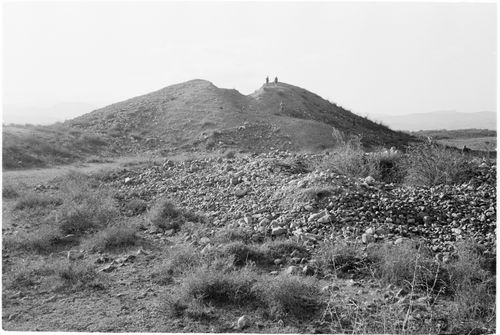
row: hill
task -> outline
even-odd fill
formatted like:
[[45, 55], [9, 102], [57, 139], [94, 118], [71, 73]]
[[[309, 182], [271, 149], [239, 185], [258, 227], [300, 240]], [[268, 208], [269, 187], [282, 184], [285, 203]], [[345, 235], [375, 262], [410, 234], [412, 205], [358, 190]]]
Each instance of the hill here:
[[410, 131], [429, 130], [436, 130], [443, 129], [452, 130], [472, 128], [483, 129], [496, 130], [496, 112], [489, 112], [463, 113], [452, 111], [437, 111], [435, 112], [410, 114], [406, 115], [386, 115], [374, 117], [379, 120], [393, 129]]
[[312, 151], [335, 147], [339, 139], [332, 135], [334, 127], [347, 137], [357, 136], [365, 147], [382, 146], [402, 146], [414, 139], [411, 135], [395, 131], [352, 113], [304, 89], [284, 83], [264, 85], [250, 95], [244, 95], [233, 89], [222, 89], [205, 80], [193, 80], [166, 87], [160, 90], [113, 104], [65, 122], [49, 126], [21, 126], [11, 125], [3, 127], [3, 168], [25, 168], [66, 163], [87, 158], [92, 155], [110, 156], [140, 154], [146, 152], [163, 155], [174, 152], [226, 150], [265, 152], [276, 149], [295, 151]]
[[165, 147], [186, 149], [197, 148], [230, 147], [255, 151], [266, 151], [272, 148], [292, 150], [308, 150], [321, 149], [335, 146], [335, 140], [332, 136], [332, 126], [349, 135], [361, 135], [363, 143], [368, 146], [377, 145], [402, 145], [412, 138], [408, 135], [397, 132], [358, 116], [304, 89], [284, 83], [264, 85], [255, 92], [246, 96], [233, 89], [222, 89], [205, 80], [193, 80], [170, 86], [154, 92], [111, 105], [66, 122], [70, 126], [107, 134], [114, 138], [114, 143], [123, 142], [132, 137], [136, 142], [136, 146], [155, 148]]

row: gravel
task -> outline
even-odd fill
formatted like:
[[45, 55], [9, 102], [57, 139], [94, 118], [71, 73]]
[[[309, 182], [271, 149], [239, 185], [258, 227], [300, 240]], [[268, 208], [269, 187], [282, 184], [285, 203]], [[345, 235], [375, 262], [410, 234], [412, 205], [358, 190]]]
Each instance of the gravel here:
[[485, 246], [488, 253], [496, 252], [496, 166], [477, 162], [476, 175], [468, 182], [460, 185], [410, 186], [380, 183], [372, 178], [356, 179], [337, 174], [331, 171], [314, 168], [321, 158], [320, 154], [302, 154], [283, 152], [273, 152], [230, 158], [208, 158], [178, 162], [167, 160], [161, 164], [113, 171], [102, 180], [117, 190], [115, 196], [123, 206], [133, 199], [141, 199], [148, 202], [148, 209], [157, 198], [168, 197], [180, 208], [205, 215], [211, 228], [226, 226], [232, 228], [243, 227], [253, 229], [255, 236], [292, 236], [313, 246], [322, 241], [331, 239], [360, 240], [364, 237], [365, 242], [399, 241], [403, 238], [421, 238], [436, 252], [452, 252], [454, 242], [465, 239], [471, 239]]

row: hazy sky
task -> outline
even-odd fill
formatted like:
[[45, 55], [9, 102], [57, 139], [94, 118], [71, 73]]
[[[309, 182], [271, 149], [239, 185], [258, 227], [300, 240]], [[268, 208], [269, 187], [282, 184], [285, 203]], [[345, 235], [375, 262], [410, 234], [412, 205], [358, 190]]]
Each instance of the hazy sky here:
[[248, 95], [262, 85], [266, 75], [309, 90], [361, 115], [400, 114], [441, 110], [454, 110], [462, 112], [496, 111], [496, 3], [425, 3], [259, 2], [138, 2], [3, 2], [3, 103], [45, 107], [63, 102], [83, 102], [100, 106], [150, 92], [166, 86], [196, 78], [206, 79], [223, 88], [234, 88]]

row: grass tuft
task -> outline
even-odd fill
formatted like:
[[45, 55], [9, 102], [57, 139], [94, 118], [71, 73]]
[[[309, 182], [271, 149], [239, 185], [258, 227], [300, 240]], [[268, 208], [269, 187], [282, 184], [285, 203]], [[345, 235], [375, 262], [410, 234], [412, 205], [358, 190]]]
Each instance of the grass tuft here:
[[74, 238], [62, 236], [56, 227], [49, 225], [41, 225], [36, 232], [19, 234], [14, 236], [4, 238], [3, 245], [6, 250], [10, 250], [14, 249], [27, 251], [30, 252], [35, 252], [41, 254], [46, 254], [57, 251], [66, 246], [74, 244], [76, 242]]
[[93, 236], [87, 241], [87, 243], [92, 251], [102, 252], [107, 251], [112, 251], [118, 249], [125, 249], [129, 247], [137, 245], [139, 242], [139, 237], [137, 234], [136, 229], [132, 227], [120, 226], [112, 226], [104, 229]]
[[2, 198], [7, 199], [14, 199], [18, 197], [19, 195], [19, 193], [13, 185], [9, 184], [3, 184], [2, 189]]
[[314, 318], [321, 309], [323, 305], [320, 291], [315, 279], [311, 277], [303, 277], [295, 276], [281, 275], [276, 277], [261, 280], [256, 284], [255, 289], [259, 296], [265, 303], [267, 307], [267, 312], [269, 316], [276, 318], [282, 318], [287, 316], [302, 320]]
[[155, 226], [167, 230], [172, 229], [179, 230], [183, 222], [182, 211], [178, 209], [170, 200], [166, 199], [161, 199], [155, 203], [149, 211], [148, 214], [150, 222]]
[[39, 207], [58, 206], [62, 204], [62, 200], [58, 198], [53, 197], [46, 194], [34, 192], [29, 192], [21, 195], [18, 199], [14, 206], [14, 210], [21, 210], [38, 208]]
[[405, 182], [409, 184], [424, 185], [451, 184], [462, 183], [468, 181], [474, 172], [471, 164], [465, 156], [455, 150], [452, 150], [440, 145], [418, 144], [408, 148], [404, 166], [406, 173]]

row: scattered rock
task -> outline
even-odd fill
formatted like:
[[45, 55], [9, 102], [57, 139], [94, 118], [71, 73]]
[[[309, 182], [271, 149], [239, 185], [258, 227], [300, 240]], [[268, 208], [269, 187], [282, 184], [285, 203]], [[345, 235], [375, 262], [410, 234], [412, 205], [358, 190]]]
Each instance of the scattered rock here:
[[279, 236], [287, 233], [287, 229], [282, 227], [275, 227], [277, 228], [273, 228], [271, 232], [271, 235], [275, 236]]
[[284, 273], [288, 275], [295, 275], [300, 273], [300, 268], [296, 266], [290, 266], [285, 269]]
[[246, 315], [244, 315], [240, 317], [237, 322], [237, 329], [241, 330], [250, 326], [251, 325], [251, 321], [249, 317]]
[[199, 241], [200, 244], [202, 245], [206, 245], [211, 242], [210, 238], [206, 237], [202, 237]]
[[100, 272], [104, 272], [108, 273], [114, 271], [117, 267], [115, 265], [111, 264], [108, 265], [99, 270]]

